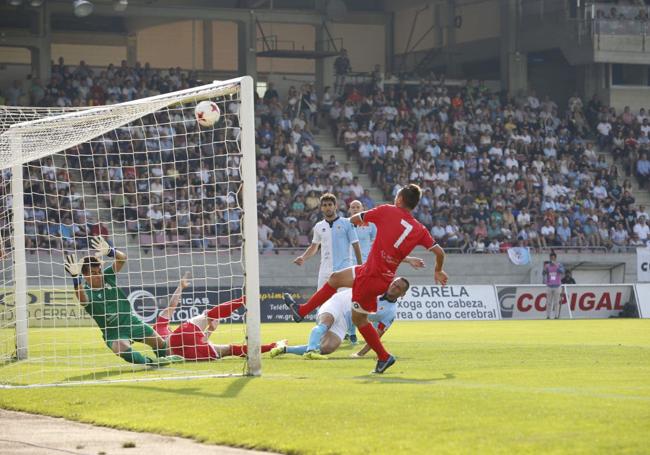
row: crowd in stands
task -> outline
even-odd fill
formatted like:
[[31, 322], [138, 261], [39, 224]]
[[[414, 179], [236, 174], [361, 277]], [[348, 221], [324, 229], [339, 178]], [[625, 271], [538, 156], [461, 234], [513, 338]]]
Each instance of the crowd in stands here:
[[[357, 159], [361, 172], [368, 172], [374, 184], [382, 188], [385, 198], [391, 199], [399, 187], [407, 182], [418, 182], [424, 190], [424, 196], [415, 214], [445, 247], [466, 252], [501, 252], [511, 246], [527, 246], [536, 249], [559, 247], [623, 250], [645, 244], [648, 239], [648, 214], [643, 206], [635, 206], [631, 181], [634, 174], [641, 186], [647, 183], [650, 166], [648, 159], [648, 117], [644, 109], [633, 115], [628, 108], [619, 113], [594, 98], [586, 104], [576, 94], [568, 100], [566, 110], [547, 98], [539, 99], [534, 93], [510, 99], [490, 90], [482, 83], [472, 83], [452, 93], [444, 84], [426, 82], [414, 88], [394, 86], [350, 89], [344, 99], [336, 100], [329, 112], [329, 122], [338, 143]], [[607, 130], [607, 138], [599, 137], [598, 142], [605, 149], [611, 145], [615, 159], [623, 165], [626, 175], [619, 175], [618, 167], [608, 163], [604, 155], [598, 154], [592, 142], [595, 132]]]
[[[159, 113], [68, 150], [56, 157], [30, 163], [25, 169], [26, 240], [29, 251], [48, 248], [69, 250], [87, 248], [89, 235], [108, 235], [109, 221], [123, 224], [124, 230], [145, 247], [169, 245], [198, 248], [224, 247], [241, 243], [240, 175], [232, 175], [238, 167], [239, 153], [233, 146], [237, 130], [237, 103], [222, 102], [222, 128], [217, 128], [216, 137], [209, 131], [202, 131], [194, 119], [191, 107]], [[256, 126], [257, 146], [259, 235], [261, 249], [270, 250], [307, 245], [312, 224], [319, 218], [318, 198], [325, 190], [339, 195], [342, 212], [353, 196], [372, 208], [373, 202], [347, 167], [342, 167], [332, 159], [324, 160], [311, 132], [318, 120], [317, 100], [310, 85], [290, 90], [287, 99], [282, 101], [270, 83], [264, 97], [256, 97]], [[17, 81], [5, 91], [7, 104], [64, 107], [80, 107], [116, 103], [191, 87], [200, 83], [194, 76], [173, 68], [166, 71], [152, 70], [148, 65], [129, 67], [124, 63], [98, 71], [81, 62], [75, 69], [60, 59], [52, 68], [52, 79], [45, 84], [37, 80]]]
[[598, 2], [596, 12], [596, 19], [600, 21], [635, 21], [645, 23], [650, 22], [650, 2], [643, 0], [633, 0], [631, 1], [622, 1]]
[[[646, 186], [650, 175], [649, 147], [650, 119], [645, 110], [618, 113], [595, 98], [586, 103], [575, 94], [563, 109], [548, 98], [539, 99], [535, 93], [510, 99], [479, 82], [452, 89], [440, 78], [415, 86], [385, 85], [377, 77], [370, 86], [348, 87], [340, 97], [327, 89], [319, 96], [309, 84], [291, 90], [282, 98], [271, 83], [255, 103], [257, 161], [258, 243], [265, 252], [309, 245], [311, 228], [320, 216], [317, 198], [325, 191], [337, 195], [342, 216], [352, 200], [360, 199], [368, 209], [376, 204], [354, 175], [364, 172], [389, 200], [406, 181], [420, 183], [424, 195], [415, 215], [448, 250], [498, 253], [516, 244], [537, 249], [565, 247], [620, 251], [647, 242], [650, 229], [646, 209], [633, 203], [631, 178]], [[239, 156], [234, 144], [238, 132], [237, 103], [220, 102], [223, 119], [215, 132], [199, 129], [190, 107], [178, 108], [146, 118], [61, 154], [58, 161], [48, 158], [25, 167], [26, 240], [29, 248], [85, 248], [89, 235], [108, 235], [107, 216], [96, 216], [101, 209], [143, 245], [207, 248], [241, 243]], [[195, 75], [177, 69], [153, 70], [146, 65], [130, 68], [125, 63], [99, 71], [82, 64], [72, 69], [61, 60], [53, 66], [52, 81], [14, 84], [6, 93], [9, 103], [67, 107], [114, 103], [199, 85]], [[353, 170], [322, 154], [314, 135], [319, 128], [330, 128], [336, 140], [358, 164]], [[625, 175], [596, 151], [593, 141], [601, 150], [611, 150]], [[98, 208], [86, 208], [93, 197]]]

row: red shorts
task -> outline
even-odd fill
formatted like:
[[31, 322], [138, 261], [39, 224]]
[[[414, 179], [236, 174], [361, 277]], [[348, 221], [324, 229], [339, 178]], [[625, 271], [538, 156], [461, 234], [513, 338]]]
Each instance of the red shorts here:
[[159, 316], [156, 321], [153, 327], [156, 332], [163, 338], [167, 338], [172, 333], [169, 328], [169, 320], [163, 317]]
[[173, 331], [169, 339], [169, 344], [172, 354], [181, 356], [188, 360], [214, 360], [219, 358], [215, 348], [209, 342], [204, 332], [198, 327], [190, 322], [185, 322]]
[[365, 268], [365, 264], [354, 268], [355, 276], [352, 291], [352, 296], [353, 308], [355, 308], [355, 304], [360, 306], [363, 312], [374, 313], [377, 311], [377, 297], [383, 295], [387, 290], [392, 280], [381, 274], [372, 272]]

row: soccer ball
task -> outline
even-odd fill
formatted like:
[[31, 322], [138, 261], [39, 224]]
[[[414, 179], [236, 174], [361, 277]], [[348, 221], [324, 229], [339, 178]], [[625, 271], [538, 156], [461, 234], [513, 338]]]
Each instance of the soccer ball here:
[[209, 101], [201, 101], [196, 105], [195, 110], [195, 117], [198, 123], [203, 127], [210, 127], [214, 125], [219, 119], [221, 114], [219, 108], [215, 102]]

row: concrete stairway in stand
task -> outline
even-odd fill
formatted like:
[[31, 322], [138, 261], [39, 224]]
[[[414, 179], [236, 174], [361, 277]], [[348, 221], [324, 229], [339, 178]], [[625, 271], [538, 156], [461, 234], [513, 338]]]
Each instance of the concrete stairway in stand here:
[[356, 160], [348, 160], [346, 150], [342, 147], [337, 147], [335, 143], [334, 139], [327, 129], [323, 129], [319, 134], [315, 135], [315, 143], [320, 146], [320, 152], [323, 158], [324, 162], [328, 161], [331, 155], [334, 155], [337, 162], [342, 166], [348, 164], [349, 168], [352, 172], [354, 176], [359, 178], [359, 182], [363, 188], [369, 190], [370, 194], [376, 205], [386, 202], [382, 192], [379, 188], [373, 185], [367, 173], [359, 173], [359, 167]]

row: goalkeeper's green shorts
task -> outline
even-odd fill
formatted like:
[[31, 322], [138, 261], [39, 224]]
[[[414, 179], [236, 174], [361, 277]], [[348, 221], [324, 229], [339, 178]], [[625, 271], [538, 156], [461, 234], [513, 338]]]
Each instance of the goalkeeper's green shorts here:
[[141, 342], [148, 337], [155, 337], [156, 333], [152, 327], [144, 322], [140, 319], [132, 316], [128, 321], [121, 321], [120, 327], [107, 329], [104, 333], [104, 338], [108, 347], [112, 349], [112, 342], [119, 340], [124, 340]]

